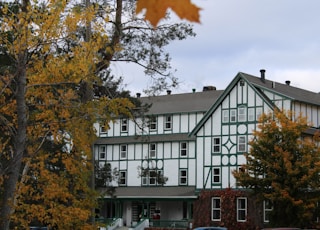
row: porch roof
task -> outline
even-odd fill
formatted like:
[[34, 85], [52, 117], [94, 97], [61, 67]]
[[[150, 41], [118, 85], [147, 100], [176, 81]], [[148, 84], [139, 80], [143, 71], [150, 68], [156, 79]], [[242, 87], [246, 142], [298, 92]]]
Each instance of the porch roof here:
[[[195, 199], [197, 198], [195, 186], [168, 186], [158, 187], [154, 186], [156, 187], [119, 187], [115, 188], [115, 192], [112, 196], [116, 199]], [[105, 198], [112, 198], [107, 196], [106, 196]]]

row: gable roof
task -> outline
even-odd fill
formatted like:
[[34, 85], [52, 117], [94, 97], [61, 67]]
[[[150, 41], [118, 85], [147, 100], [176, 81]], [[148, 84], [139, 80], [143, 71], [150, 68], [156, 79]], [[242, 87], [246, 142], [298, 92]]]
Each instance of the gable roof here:
[[295, 87], [286, 84], [282, 84], [278, 82], [271, 81], [264, 78], [258, 77], [241, 72], [239, 72], [226, 89], [221, 95], [214, 103], [204, 116], [189, 135], [190, 136], [195, 135], [209, 118], [211, 115], [222, 102], [232, 89], [238, 82], [241, 78], [242, 79], [247, 82], [258, 95], [272, 108], [276, 107], [274, 103], [261, 91], [263, 89], [279, 94], [292, 100], [320, 106], [320, 93], [316, 93]]
[[269, 80], [265, 79], [263, 80], [259, 77], [240, 72], [239, 74], [248, 80], [248, 82], [249, 82], [256, 87], [264, 89], [280, 94], [289, 98], [293, 100], [315, 105], [320, 106], [320, 93], [318, 93], [306, 90], [289, 85]]

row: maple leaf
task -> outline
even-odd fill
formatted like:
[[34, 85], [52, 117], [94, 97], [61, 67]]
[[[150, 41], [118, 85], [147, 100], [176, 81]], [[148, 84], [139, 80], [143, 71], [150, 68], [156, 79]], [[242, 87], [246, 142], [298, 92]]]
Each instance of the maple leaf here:
[[137, 15], [141, 10], [146, 9], [146, 12], [145, 19], [149, 21], [153, 26], [157, 26], [158, 22], [163, 18], [164, 18], [169, 7], [170, 8], [182, 19], [185, 19], [192, 22], [200, 22], [200, 17], [199, 12], [200, 8], [195, 5], [189, 0], [138, 0], [136, 10]]

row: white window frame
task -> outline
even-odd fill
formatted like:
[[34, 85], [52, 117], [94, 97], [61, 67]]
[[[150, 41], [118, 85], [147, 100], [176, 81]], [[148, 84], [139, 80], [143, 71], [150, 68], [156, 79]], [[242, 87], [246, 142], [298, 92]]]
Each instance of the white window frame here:
[[108, 129], [107, 131], [106, 126], [102, 125], [100, 127], [100, 133], [103, 133], [104, 134], [108, 132]]
[[180, 157], [187, 157], [188, 155], [188, 143], [186, 142], [180, 142]]
[[272, 204], [270, 200], [264, 200], [263, 203], [263, 219], [265, 223], [269, 223], [270, 222], [269, 217], [270, 216], [266, 213], [270, 213], [273, 209]]
[[[143, 177], [142, 178], [142, 185], [146, 186], [151, 185], [149, 186], [154, 186], [158, 185], [157, 178], [158, 175], [163, 175], [163, 171], [161, 170], [149, 170], [147, 175]], [[155, 172], [156, 173], [155, 176], [151, 176], [151, 172]]]
[[[221, 168], [219, 167], [213, 167], [212, 170], [212, 183], [215, 184], [220, 184], [221, 182]], [[218, 181], [215, 180], [218, 179]]]
[[188, 170], [186, 169], [179, 169], [179, 185], [187, 185], [188, 183]]
[[172, 115], [165, 115], [164, 120], [165, 118], [164, 125], [164, 129], [167, 130], [171, 130], [172, 128], [172, 122], [173, 118]]
[[128, 132], [128, 119], [121, 119], [121, 132]]
[[120, 159], [126, 159], [127, 158], [128, 146], [124, 144], [123, 144], [121, 145], [120, 146]]
[[99, 148], [99, 159], [106, 159], [107, 150], [107, 146], [105, 145], [100, 145]]
[[[212, 197], [212, 201], [211, 205], [212, 209], [211, 218], [212, 221], [221, 221], [221, 198], [219, 197]], [[218, 217], [217, 219], [215, 214], [217, 214], [219, 218]], [[217, 201], [219, 202], [216, 202]]]
[[154, 143], [150, 143], [149, 146], [149, 158], [156, 158], [157, 154], [157, 145]]
[[126, 186], [127, 184], [127, 171], [121, 170], [123, 171], [119, 171], [119, 186]]
[[[246, 222], [247, 218], [247, 198], [245, 197], [237, 197], [237, 222]], [[244, 207], [242, 207], [242, 204], [244, 204]], [[242, 218], [243, 217], [245, 218]]]
[[[221, 137], [213, 137], [213, 150], [212, 148], [213, 153], [221, 153]], [[216, 140], [219, 140], [219, 143], [216, 143]], [[216, 149], [217, 148], [219, 149]]]
[[255, 113], [255, 108], [248, 108], [248, 121], [255, 121], [255, 116], [254, 111]]
[[223, 113], [222, 118], [223, 116], [222, 121], [224, 123], [228, 123], [229, 121], [229, 110], [223, 110]]
[[230, 112], [230, 122], [236, 122], [237, 120], [237, 110], [235, 109], [231, 109]]
[[242, 106], [238, 108], [238, 122], [245, 122], [246, 120], [246, 107]]
[[256, 110], [256, 121], [258, 121], [263, 112], [262, 107], [257, 107]]
[[152, 116], [150, 117], [149, 118], [149, 122], [148, 120], [149, 124], [149, 130], [152, 131], [156, 131], [157, 129], [157, 118], [156, 116]]
[[246, 152], [247, 150], [247, 137], [242, 135], [243, 136], [238, 136], [238, 152]]

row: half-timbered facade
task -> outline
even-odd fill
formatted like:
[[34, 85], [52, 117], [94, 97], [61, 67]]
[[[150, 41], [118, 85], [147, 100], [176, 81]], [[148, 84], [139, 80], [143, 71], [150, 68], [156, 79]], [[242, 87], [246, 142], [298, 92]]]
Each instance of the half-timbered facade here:
[[[101, 165], [106, 163], [119, 171], [118, 181], [110, 181], [109, 186], [115, 186], [115, 191], [112, 196], [106, 195], [100, 215], [106, 217], [121, 217], [125, 225], [132, 226], [142, 218], [161, 220], [183, 225], [191, 221], [193, 217], [193, 203], [197, 202], [200, 191], [205, 190], [211, 190], [238, 189], [231, 171], [238, 170], [245, 162], [244, 153], [248, 151], [248, 142], [257, 126], [257, 120], [262, 113], [272, 112], [276, 108], [290, 110], [307, 117], [315, 130], [320, 126], [320, 94], [308, 91], [291, 86], [289, 81], [282, 83], [267, 80], [263, 69], [258, 77], [239, 72], [225, 90], [216, 90], [214, 86], [204, 87], [202, 92], [194, 92], [183, 94], [169, 94], [160, 96], [139, 98], [143, 104], [150, 104], [150, 108], [144, 115], [133, 120], [122, 118], [111, 124], [108, 130], [96, 125], [99, 137], [94, 146], [95, 159]], [[219, 197], [213, 197], [210, 201], [210, 209], [202, 214], [208, 216], [214, 224], [224, 222], [218, 212], [221, 212]], [[248, 197], [238, 197], [236, 208], [237, 215], [236, 221], [245, 223], [249, 214], [247, 202]], [[260, 221], [269, 221], [262, 216]], [[261, 212], [268, 211], [268, 205]]]

